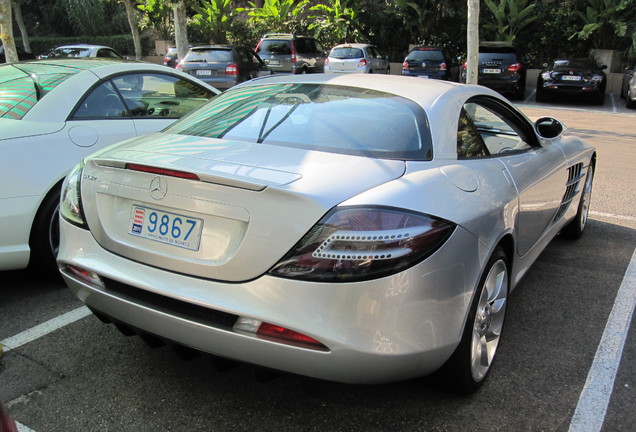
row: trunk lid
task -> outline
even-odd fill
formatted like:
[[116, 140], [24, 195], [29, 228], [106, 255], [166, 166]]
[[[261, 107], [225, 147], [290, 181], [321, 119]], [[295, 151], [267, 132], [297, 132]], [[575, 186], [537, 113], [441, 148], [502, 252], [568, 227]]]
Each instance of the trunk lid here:
[[[82, 196], [88, 224], [97, 241], [110, 252], [147, 264], [195, 276], [227, 281], [244, 281], [258, 277], [269, 270], [329, 209], [354, 195], [401, 176], [406, 168], [403, 161], [374, 159], [261, 144], [166, 134], [156, 134], [122, 145], [112, 147], [92, 157], [86, 165], [82, 182]], [[175, 173], [195, 174], [199, 180], [175, 177]], [[169, 171], [160, 173], [143, 171], [145, 166]], [[127, 162], [141, 166], [142, 170], [127, 168]]]

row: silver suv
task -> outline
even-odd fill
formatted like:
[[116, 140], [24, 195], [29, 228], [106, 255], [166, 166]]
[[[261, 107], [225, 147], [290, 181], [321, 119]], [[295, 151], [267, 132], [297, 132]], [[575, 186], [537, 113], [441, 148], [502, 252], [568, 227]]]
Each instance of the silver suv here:
[[274, 33], [264, 35], [259, 42], [255, 51], [269, 68], [275, 73], [299, 74], [308, 73], [322, 73], [324, 70], [324, 64], [326, 56], [325, 50], [314, 38], [285, 33]]

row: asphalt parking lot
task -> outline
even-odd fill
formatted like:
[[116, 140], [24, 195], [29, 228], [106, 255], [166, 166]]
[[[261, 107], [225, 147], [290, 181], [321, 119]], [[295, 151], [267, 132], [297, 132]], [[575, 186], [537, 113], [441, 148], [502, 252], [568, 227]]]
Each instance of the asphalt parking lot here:
[[43, 277], [30, 271], [0, 272], [0, 342], [7, 347], [0, 361], [0, 398], [23, 432], [74, 431], [518, 431], [636, 431], [636, 334], [632, 317], [636, 283], [636, 110], [627, 110], [617, 95], [610, 95], [603, 107], [564, 103], [536, 104], [531, 90], [519, 107], [532, 119], [551, 114], [567, 124], [569, 131], [597, 147], [598, 161], [589, 225], [582, 239], [574, 242], [557, 238], [548, 246], [511, 296], [504, 336], [492, 374], [480, 392], [465, 398], [446, 392], [442, 384], [430, 378], [377, 386], [355, 386], [313, 380], [291, 375], [274, 375], [247, 365], [232, 366], [207, 356], [184, 360], [170, 348], [150, 348], [137, 337], [128, 338], [89, 314], [58, 278]]

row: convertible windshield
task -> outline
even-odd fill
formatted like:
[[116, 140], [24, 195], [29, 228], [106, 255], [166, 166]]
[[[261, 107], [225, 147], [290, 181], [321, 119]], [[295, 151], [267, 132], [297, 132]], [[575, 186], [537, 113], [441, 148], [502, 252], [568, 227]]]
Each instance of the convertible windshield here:
[[432, 146], [425, 113], [421, 107], [412, 101], [392, 94], [360, 88], [330, 85], [288, 84], [268, 84], [235, 88], [218, 96], [203, 108], [175, 123], [164, 131], [169, 133], [279, 145], [306, 149], [391, 159], [418, 160], [430, 159], [432, 155]]
[[79, 72], [79, 69], [45, 64], [11, 64], [0, 67], [0, 117], [15, 119], [21, 119], [40, 100], [44, 97], [54, 88], [69, 77]]

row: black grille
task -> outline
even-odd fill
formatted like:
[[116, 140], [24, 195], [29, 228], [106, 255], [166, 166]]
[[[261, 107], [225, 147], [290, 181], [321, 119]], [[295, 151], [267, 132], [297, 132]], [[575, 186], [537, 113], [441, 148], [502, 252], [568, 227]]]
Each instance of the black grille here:
[[576, 195], [579, 190], [580, 181], [583, 176], [583, 163], [579, 163], [568, 168], [568, 177], [566, 185], [566, 189], [559, 209], [553, 221], [560, 219], [569, 207], [573, 199]]
[[106, 288], [109, 293], [143, 306], [153, 309], [194, 322], [213, 327], [232, 328], [239, 316], [228, 313], [204, 307], [168, 297], [128, 285], [109, 278], [102, 278]]

